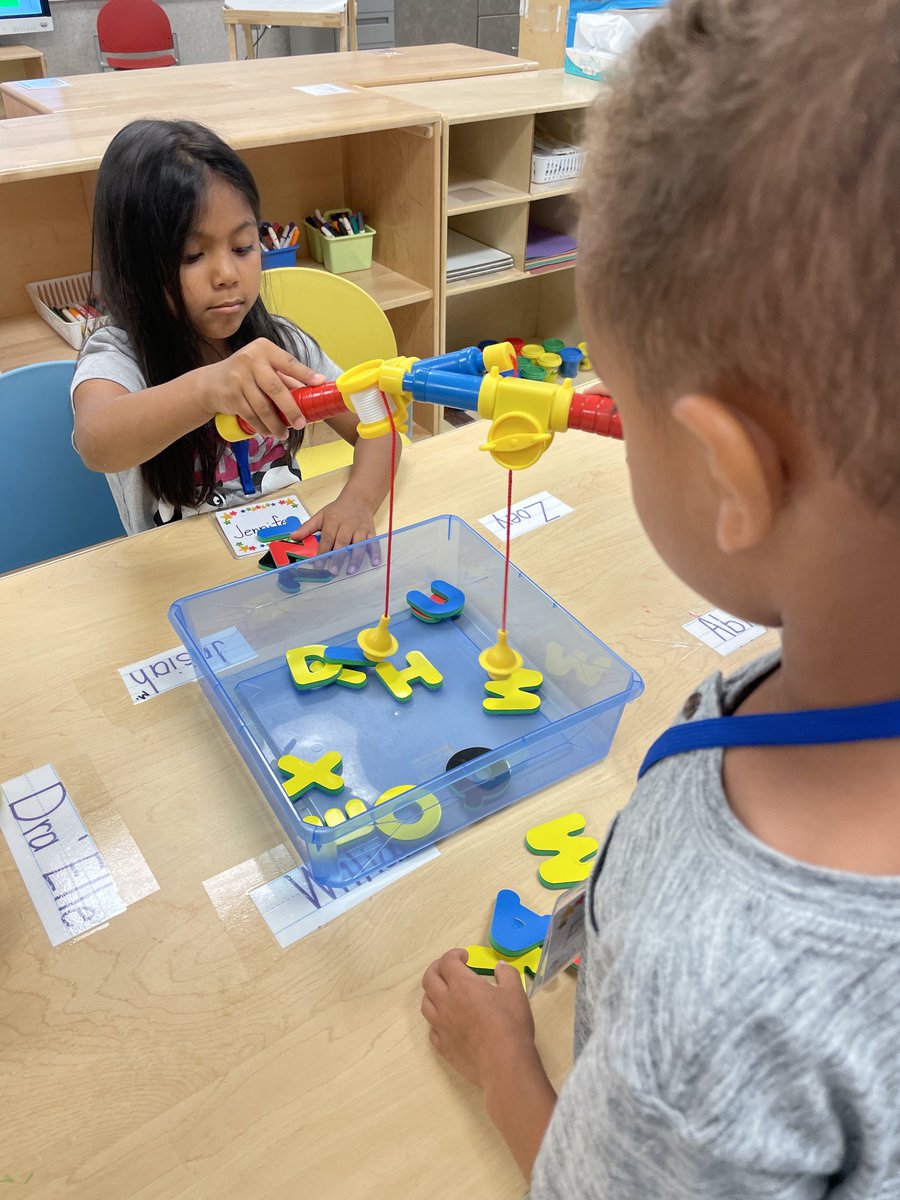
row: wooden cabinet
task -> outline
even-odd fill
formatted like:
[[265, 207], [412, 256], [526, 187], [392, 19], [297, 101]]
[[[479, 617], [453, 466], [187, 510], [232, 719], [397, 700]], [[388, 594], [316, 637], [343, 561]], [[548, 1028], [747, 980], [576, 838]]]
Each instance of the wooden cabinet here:
[[[568, 143], [579, 144], [586, 111], [599, 94], [599, 84], [565, 75], [560, 69], [532, 72], [518, 79], [494, 77], [469, 81], [463, 86], [435, 82], [380, 89], [393, 97], [441, 111], [445, 127], [443, 226], [510, 253], [514, 262], [511, 269], [443, 285], [441, 349], [451, 350], [489, 339], [502, 340], [515, 335], [529, 341], [555, 337], [573, 345], [583, 340], [575, 303], [573, 262], [533, 275], [525, 270], [525, 252], [529, 219], [562, 232], [575, 232], [577, 178], [541, 184], [531, 183], [531, 158], [536, 127]], [[578, 377], [575, 386], [582, 386], [596, 378], [593, 374]]]
[[[0, 82], [28, 80], [46, 77], [46, 63], [42, 52], [23, 45], [1, 45], [0, 50]], [[0, 118], [7, 116], [2, 99], [0, 99]]]
[[[268, 115], [240, 102], [222, 103], [209, 122], [242, 154], [258, 181], [264, 216], [299, 222], [311, 211], [350, 204], [364, 211], [377, 232], [372, 269], [350, 276], [385, 309], [404, 353], [424, 357], [437, 353], [440, 337], [440, 227], [443, 124], [438, 115], [395, 99], [348, 87], [337, 95], [311, 96], [295, 91]], [[24, 284], [86, 271], [90, 267], [92, 201], [98, 165], [108, 142], [127, 118], [99, 109], [27, 118], [7, 123], [0, 159], [0, 226], [4, 248], [4, 280], [0, 295], [0, 371], [42, 359], [73, 357], [75, 352], [34, 313]], [[428, 432], [436, 431], [438, 415], [429, 405], [414, 413], [415, 423]], [[301, 240], [299, 265], [316, 267]]]

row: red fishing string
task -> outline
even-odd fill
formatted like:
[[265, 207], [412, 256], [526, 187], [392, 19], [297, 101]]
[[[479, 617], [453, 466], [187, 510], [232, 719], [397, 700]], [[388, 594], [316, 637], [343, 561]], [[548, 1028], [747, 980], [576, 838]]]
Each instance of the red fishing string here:
[[385, 395], [381, 393], [391, 431], [391, 455], [389, 493], [388, 531], [386, 557], [386, 572], [384, 614], [385, 618], [389, 618], [391, 567], [392, 569], [392, 547], [394, 508], [394, 483], [396, 462], [397, 437], [395, 424], [388, 399]]
[[506, 534], [504, 578], [501, 630], [507, 631], [507, 612], [510, 557], [511, 523], [512, 492], [513, 484], [513, 471], [509, 469], [508, 476], [507, 501]]

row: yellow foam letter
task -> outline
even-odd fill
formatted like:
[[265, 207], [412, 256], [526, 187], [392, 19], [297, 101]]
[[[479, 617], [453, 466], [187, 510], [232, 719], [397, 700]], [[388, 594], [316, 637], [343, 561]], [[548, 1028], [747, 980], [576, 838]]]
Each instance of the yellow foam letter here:
[[406, 654], [407, 668], [399, 672], [390, 662], [379, 662], [375, 669], [378, 677], [398, 701], [407, 702], [412, 696], [411, 683], [420, 682], [431, 691], [441, 687], [444, 678], [422, 653], [413, 649]]

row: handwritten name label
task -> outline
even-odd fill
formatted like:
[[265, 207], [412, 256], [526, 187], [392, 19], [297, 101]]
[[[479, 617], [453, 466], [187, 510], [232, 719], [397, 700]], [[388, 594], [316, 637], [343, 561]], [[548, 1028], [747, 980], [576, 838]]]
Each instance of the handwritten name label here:
[[[142, 703], [178, 686], [196, 680], [196, 671], [189, 653], [182, 644], [174, 648], [119, 669], [119, 673], [134, 704]], [[215, 666], [233, 666], [255, 657], [254, 651], [234, 626], [202, 640], [203, 654]]]
[[[532, 530], [548, 524], [573, 511], [571, 507], [545, 491], [526, 499], [515, 502], [512, 508], [510, 523], [510, 538], [513, 539]], [[479, 520], [492, 534], [505, 541], [506, 536], [507, 512], [506, 507]]]
[[682, 626], [685, 630], [722, 656], [728, 655], [767, 632], [766, 627], [745, 621], [719, 609], [714, 609]]
[[332, 887], [316, 881], [306, 866], [300, 866], [280, 877], [251, 891], [251, 897], [281, 947], [286, 948], [356, 905], [440, 855], [436, 847], [431, 847], [393, 866], [371, 874], [349, 887]]
[[0, 805], [0, 827], [51, 942], [55, 946], [106, 922], [126, 909], [109, 870], [54, 768], [48, 764], [2, 784], [4, 804]]
[[267, 547], [255, 537], [259, 530], [285, 524], [289, 516], [298, 516], [303, 523], [309, 518], [309, 513], [295, 495], [288, 495], [262, 501], [214, 514], [215, 518], [233, 554], [237, 557], [243, 557], [262, 554]]

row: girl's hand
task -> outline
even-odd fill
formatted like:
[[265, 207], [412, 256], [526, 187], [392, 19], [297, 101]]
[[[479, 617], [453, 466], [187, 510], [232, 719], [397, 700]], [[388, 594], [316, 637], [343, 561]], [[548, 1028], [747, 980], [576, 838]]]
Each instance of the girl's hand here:
[[493, 982], [466, 967], [467, 953], [462, 948], [449, 951], [429, 966], [422, 980], [423, 992], [421, 1011], [431, 1028], [430, 1040], [440, 1054], [468, 1081], [483, 1089], [487, 1081], [496, 1084], [496, 1076], [506, 1070], [508, 1065], [536, 1053], [534, 1043], [535, 1028], [530, 1006], [517, 971], [507, 964], [498, 963]]
[[[369, 504], [347, 493], [346, 489], [335, 500], [321, 509], [291, 535], [293, 540], [299, 541], [313, 533], [321, 532], [319, 554], [367, 540], [375, 535], [374, 512]], [[351, 555], [346, 574], [355, 574], [359, 568], [362, 552]], [[381, 559], [377, 543], [368, 548], [372, 566], [379, 566]], [[333, 574], [339, 569], [334, 565]]]
[[324, 382], [324, 377], [305, 366], [289, 353], [265, 338], [259, 338], [221, 361], [199, 369], [197, 375], [202, 381], [204, 403], [210, 418], [217, 413], [232, 414], [243, 419], [258, 432], [283, 441], [289, 428], [300, 429], [307, 423], [291, 395], [291, 387], [316, 385]]

